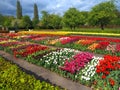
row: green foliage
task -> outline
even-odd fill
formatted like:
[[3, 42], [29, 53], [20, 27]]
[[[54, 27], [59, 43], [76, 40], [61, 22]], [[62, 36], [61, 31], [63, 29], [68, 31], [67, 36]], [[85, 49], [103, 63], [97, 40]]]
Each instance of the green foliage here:
[[39, 22], [39, 17], [37, 4], [34, 4], [34, 15], [33, 22], [33, 26], [34, 28], [38, 26], [37, 25]]
[[116, 25], [120, 25], [120, 11], [118, 10], [116, 10], [116, 12], [117, 18], [113, 20], [112, 24]]
[[49, 19], [50, 20], [49, 23], [50, 21], [49, 26], [50, 27], [54, 29], [59, 29], [61, 26], [61, 20], [62, 20], [60, 16], [59, 15], [51, 14], [50, 16], [49, 14]]
[[3, 26], [10, 28], [12, 27], [12, 24], [11, 24], [14, 19], [14, 17], [12, 16], [4, 16], [4, 22]]
[[1, 13], [0, 15], [0, 25], [3, 25], [4, 19], [4, 17]]
[[[116, 71], [111, 71], [111, 73], [105, 78], [107, 79], [102, 79], [101, 76], [103, 75], [97, 75], [97, 74], [93, 76], [95, 77], [93, 77], [96, 82], [95, 86], [93, 83], [93, 85], [94, 89], [97, 90], [101, 89], [106, 90], [118, 90], [119, 86], [120, 86], [120, 82], [119, 77], [120, 79], [119, 75], [120, 77], [120, 71], [118, 70], [114, 70]], [[111, 86], [109, 80], [111, 78], [115, 81], [115, 85], [113, 86]]]
[[91, 13], [90, 11], [89, 20], [90, 24], [95, 25], [100, 25], [101, 29], [104, 29], [104, 26], [108, 24], [109, 24], [109, 23], [112, 19], [116, 18], [116, 16], [115, 12], [116, 8], [113, 2], [107, 1], [109, 2], [104, 2], [97, 5], [93, 7]]
[[38, 9], [37, 4], [34, 4], [34, 18], [32, 19], [35, 19], [39, 21]]
[[22, 26], [22, 19], [15, 19], [13, 20], [12, 21], [12, 27], [17, 31], [19, 27], [20, 29]]
[[62, 18], [58, 15], [54, 14], [48, 14], [48, 12], [44, 11], [42, 11], [41, 25], [42, 28], [49, 29], [57, 29], [61, 28], [61, 22]]
[[21, 19], [22, 17], [22, 7], [19, 0], [17, 0], [17, 12], [16, 10], [17, 19]]
[[75, 30], [71, 30], [68, 28], [63, 28], [62, 31], [70, 31], [83, 32], [90, 32], [103, 33], [120, 33], [120, 28], [112, 29], [114, 28], [105, 28], [104, 30], [100, 30], [102, 29], [95, 27], [97, 28], [76, 28]]
[[34, 18], [32, 22], [34, 29], [38, 27], [39, 21], [40, 20], [35, 19]]
[[0, 14], [0, 25], [4, 26], [5, 27], [11, 28], [12, 26], [12, 22], [14, 19], [14, 17], [12, 16], [4, 16]]
[[85, 11], [81, 11], [80, 14], [80, 22], [79, 20], [81, 26], [82, 25], [87, 25], [88, 23], [88, 19], [87, 21], [89, 13], [90, 12]]
[[49, 25], [49, 18], [50, 20], [48, 12], [44, 11], [42, 11], [42, 13], [41, 24], [42, 28], [48, 28], [49, 27], [48, 23]]
[[63, 17], [63, 25], [64, 25], [71, 28], [72, 29], [74, 29], [80, 25], [80, 18], [82, 17], [83, 19], [83, 15], [81, 15], [79, 11], [75, 8], [71, 8], [67, 11], [66, 11]]
[[0, 90], [14, 90], [12, 89], [17, 90], [60, 90], [60, 88], [56, 87], [53, 86], [45, 82], [40, 82], [40, 81], [35, 79], [34, 76], [29, 75], [24, 72], [21, 71], [17, 66], [10, 63], [11, 62], [6, 61], [1, 58], [0, 59]]
[[23, 28], [28, 29], [32, 27], [32, 21], [31, 21], [29, 16], [25, 15], [27, 16], [23, 16], [22, 19], [22, 23], [21, 23]]
[[[31, 27], [30, 24], [33, 25], [33, 27], [31, 28], [37, 29], [35, 28], [50, 29], [55, 29], [66, 28], [70, 28], [70, 29], [75, 31], [77, 27], [78, 28], [84, 26], [84, 27], [91, 26], [91, 25], [97, 27], [95, 26], [99, 27], [98, 26], [102, 29], [104, 29], [106, 25], [112, 26], [116, 27], [120, 25], [120, 11], [116, 9], [118, 9], [119, 9], [119, 7], [117, 8], [116, 3], [118, 4], [119, 2], [119, 0], [109, 0], [105, 2], [103, 2], [93, 7], [91, 11], [87, 12], [88, 11], [80, 11], [75, 8], [70, 8], [66, 11], [62, 17], [60, 17], [59, 15], [51, 14], [47, 13], [49, 12], [43, 11], [42, 12], [42, 16], [41, 21], [39, 21], [39, 17], [37, 4], [35, 2], [34, 7], [34, 16], [31, 24], [31, 22], [27, 22], [29, 23], [29, 25], [25, 26], [24, 22], [23, 24], [24, 19], [23, 21], [19, 20], [24, 18], [22, 18], [22, 7], [20, 3], [20, 0], [17, 0], [17, 6], [16, 4], [17, 9], [16, 12], [16, 16], [18, 20], [17, 21], [8, 17], [4, 16], [0, 14], [0, 25], [10, 28], [14, 29], [18, 28], [23, 29], [23, 28], [27, 29]], [[26, 18], [25, 20], [26, 21]]]

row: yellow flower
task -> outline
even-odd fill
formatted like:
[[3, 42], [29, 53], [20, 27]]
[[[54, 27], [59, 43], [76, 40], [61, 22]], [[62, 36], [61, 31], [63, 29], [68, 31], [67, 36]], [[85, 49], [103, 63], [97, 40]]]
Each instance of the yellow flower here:
[[98, 43], [94, 43], [88, 47], [88, 49], [93, 51], [94, 50], [96, 49], [99, 44]]
[[87, 32], [78, 32], [64, 31], [19, 31], [21, 32], [17, 32], [22, 35], [27, 34], [42, 34], [55, 35], [61, 35], [74, 34], [79, 34], [82, 35], [80, 34], [85, 35], [83, 34], [90, 35], [99, 35], [112, 36], [120, 36], [120, 34], [110, 33], [101, 33]]
[[56, 40], [52, 40], [48, 43], [53, 45], [59, 41], [59, 39], [58, 39], [54, 39]]

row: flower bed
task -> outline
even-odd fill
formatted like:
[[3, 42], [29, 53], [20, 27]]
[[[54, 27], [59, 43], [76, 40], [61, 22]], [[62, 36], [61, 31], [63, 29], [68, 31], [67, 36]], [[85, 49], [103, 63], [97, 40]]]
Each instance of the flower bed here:
[[61, 69], [69, 72], [73, 74], [74, 73], [75, 73], [81, 69], [84, 68], [87, 63], [91, 60], [92, 60], [93, 55], [89, 53], [85, 52], [81, 52], [83, 53], [79, 53], [72, 58], [74, 59], [69, 61], [67, 60], [66, 60], [63, 67], [60, 67]]
[[[99, 54], [109, 54], [114, 55], [115, 54], [119, 56], [120, 55], [119, 48], [119, 44], [107, 41], [102, 41], [88, 40], [80, 39], [79, 41], [75, 42], [76, 41], [70, 42], [69, 43], [69, 39], [67, 42], [67, 39], [65, 43], [64, 41], [65, 44], [61, 43], [58, 39], [56, 42], [53, 43], [55, 44], [51, 44], [54, 46], [66, 48], [70, 48], [82, 51], [87, 51]], [[110, 50], [106, 49], [109, 47], [107, 46], [112, 46], [113, 45], [113, 47], [112, 47], [113, 49], [108, 49]]]
[[110, 33], [97, 33], [93, 32], [95, 33], [91, 32], [77, 32], [63, 31], [28, 31], [30, 32], [26, 31], [22, 31], [18, 33], [23, 34], [42, 34], [55, 35], [68, 35], [72, 34], [73, 36], [73, 34], [82, 35], [94, 35], [107, 36], [117, 36], [115, 37], [120, 36], [120, 34]]
[[84, 40], [80, 40], [77, 42], [75, 42], [84, 46], [85, 45], [89, 45], [95, 42], [95, 40], [86, 40], [82, 39]]
[[[83, 51], [89, 51], [94, 53], [103, 54], [109, 54], [113, 55], [115, 54], [119, 56], [120, 54], [119, 50], [118, 49], [117, 44], [119, 44], [120, 43], [120, 39], [116, 38], [116, 39], [101, 37], [96, 37], [80, 36], [65, 36], [54, 38], [52, 37], [56, 37], [54, 35], [53, 36], [49, 36], [49, 38], [41, 37], [34, 38], [33, 37], [32, 42], [48, 45], [57, 46], [57, 47], [70, 48]], [[113, 47], [112, 47], [113, 49], [106, 49], [109, 48], [110, 45], [111, 47], [113, 44]], [[29, 41], [31, 41], [30, 38]]]
[[[98, 74], [93, 77], [96, 78], [95, 82], [96, 86], [94, 87], [99, 87], [99, 89], [104, 86], [104, 90], [106, 87], [106, 89], [111, 90], [118, 90], [118, 89], [120, 86], [120, 82], [119, 77], [120, 79], [119, 75], [120, 77], [120, 57], [113, 56], [107, 55], [106, 54], [102, 60], [101, 59], [98, 65], [96, 67], [96, 73]], [[98, 77], [98, 81], [97, 79]]]
[[15, 56], [19, 55], [23, 57], [25, 57], [38, 51], [44, 50], [49, 48], [48, 47], [39, 45], [31, 45], [33, 46], [29, 46], [22, 50], [18, 51], [14, 51], [14, 56], [17, 57]]
[[[24, 59], [39, 66], [42, 66], [61, 75], [62, 76], [81, 83], [95, 89], [96, 90], [117, 90], [120, 86], [119, 75], [120, 77], [120, 39], [105, 38], [99, 37], [76, 36], [62, 36], [57, 37], [53, 35], [54, 36], [49, 36], [49, 38], [44, 38], [44, 36], [36, 35], [29, 35], [26, 37], [24, 37], [24, 40], [30, 41], [28, 42], [23, 42], [15, 40], [5, 40], [0, 42], [0, 47], [1, 49], [7, 51], [5, 50], [11, 51], [14, 56], [17, 57], [17, 56], [24, 57]], [[45, 46], [40, 45], [36, 43], [42, 43], [42, 44], [51, 45], [59, 47], [63, 47], [62, 49], [60, 48], [49, 48]], [[92, 54], [90, 52], [101, 54], [105, 54], [104, 57], [96, 57]], [[88, 51], [86, 52], [79, 52], [81, 51]], [[29, 42], [35, 42], [37, 42], [35, 43], [31, 43]], [[105, 55], [107, 54], [112, 54], [110, 55]], [[22, 40], [23, 36], [21, 39]]]
[[42, 45], [39, 45], [34, 43], [26, 42], [22, 42], [13, 40], [9, 40], [7, 41], [0, 42], [0, 45], [1, 49], [6, 51], [12, 54], [14, 54], [14, 57], [21, 56], [21, 57], [25, 57], [31, 54], [35, 53], [39, 51], [43, 51], [50, 48], [47, 47]]
[[49, 70], [59, 71], [59, 66], [64, 64], [64, 61], [69, 58], [73, 56], [77, 51], [73, 50], [74, 49], [70, 49], [64, 48], [66, 49], [57, 49], [52, 51], [48, 53], [45, 53], [45, 54], [41, 56], [41, 53], [30, 57], [30, 56], [26, 58], [26, 60], [32, 62], [41, 66], [44, 66], [46, 68], [51, 69]]
[[[100, 84], [99, 81], [107, 83], [105, 84], [110, 86], [104, 86], [103, 90], [106, 88], [107, 89], [113, 89], [118, 90], [119, 86], [119, 79], [118, 79], [120, 74], [119, 69], [120, 68], [119, 64], [120, 60], [120, 59], [118, 59], [115, 61], [119, 61], [118, 64], [117, 69], [111, 70], [108, 73], [106, 70], [105, 74], [110, 73], [108, 76], [110, 79], [109, 83], [108, 80], [108, 78], [104, 78], [105, 75], [101, 76], [103, 74], [99, 74], [100, 72], [98, 73], [98, 66], [102, 68], [104, 66], [99, 66], [104, 59], [107, 59], [104, 65], [108, 63], [109, 63], [109, 57], [105, 56], [104, 58], [95, 57], [95, 56], [89, 53], [83, 52], [79, 52], [78, 50], [75, 54], [74, 52], [75, 52], [74, 50], [66, 49], [60, 49], [62, 50], [57, 50], [46, 54], [42, 56], [39, 55], [39, 54], [35, 57], [30, 57], [26, 58], [26, 60], [33, 63], [44, 67], [58, 73], [63, 76], [79, 82], [82, 84], [84, 84], [93, 88], [99, 89], [101, 88], [100, 85], [104, 85], [104, 83]], [[113, 78], [116, 78], [114, 82], [116, 83], [114, 87], [110, 85], [108, 85], [112, 82]], [[110, 59], [111, 62], [115, 60], [115, 59], [114, 60], [115, 57], [111, 58]], [[98, 83], [97, 82], [95, 86], [95, 84], [96, 80]], [[115, 64], [114, 67], [115, 68], [116, 68]], [[109, 65], [105, 65], [108, 66], [109, 68]], [[114, 74], [115, 76], [112, 75]], [[102, 77], [103, 77], [103, 78], [99, 78]], [[109, 56], [111, 57], [113, 56]], [[118, 56], [117, 58], [119, 58]], [[105, 77], [107, 77], [106, 75]], [[107, 82], [105, 82], [106, 80]], [[38, 57], [39, 56], [41, 57]], [[115, 72], [117, 73], [114, 73]]]
[[0, 89], [3, 90], [14, 90], [12, 89], [17, 90], [61, 90], [59, 87], [50, 85], [50, 84], [43, 81], [42, 82], [38, 80], [35, 79], [34, 76], [29, 75], [24, 72], [19, 68], [15, 65], [11, 64], [10, 62], [6, 61], [2, 58], [0, 56]]
[[[28, 35], [14, 34], [16, 35], [12, 34], [14, 35], [6, 35], [8, 38], [8, 36], [12, 37], [11, 36], [15, 38], [15, 37], [19, 37], [19, 36], [21, 37], [17, 40], [26, 41], [28, 41], [42, 44], [55, 46], [67, 48], [70, 48], [83, 51], [89, 51], [94, 53], [103, 54], [108, 54], [115, 55], [119, 56], [120, 54], [119, 46], [120, 40], [120, 39], [116, 38], [115, 39], [111, 38], [101, 37], [80, 36], [58, 36], [58, 37], [54, 35], [48, 35], [50, 36], [45, 35], [41, 35], [37, 34], [39, 35], [35, 34], [37, 35], [33, 34]], [[114, 49], [110, 49], [111, 46]]]

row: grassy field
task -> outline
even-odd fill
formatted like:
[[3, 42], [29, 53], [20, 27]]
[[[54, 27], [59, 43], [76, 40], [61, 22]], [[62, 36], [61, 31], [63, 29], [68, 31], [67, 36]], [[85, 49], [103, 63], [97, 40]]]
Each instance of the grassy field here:
[[120, 28], [106, 28], [103, 30], [102, 30], [99, 28], [78, 28], [80, 29], [70, 30], [69, 28], [65, 28], [59, 31], [68, 31], [81, 32], [90, 32], [103, 33], [120, 33]]

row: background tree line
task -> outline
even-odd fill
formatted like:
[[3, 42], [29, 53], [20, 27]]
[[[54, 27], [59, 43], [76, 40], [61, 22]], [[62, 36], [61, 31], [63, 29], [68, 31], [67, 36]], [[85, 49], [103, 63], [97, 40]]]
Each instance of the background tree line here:
[[38, 9], [37, 4], [34, 4], [34, 16], [32, 20], [30, 18], [28, 15], [23, 16], [22, 13], [22, 7], [19, 0], [18, 2], [17, 0], [17, 4], [16, 9], [17, 7], [16, 14], [16, 18], [12, 16], [2, 16], [4, 15], [0, 14], [0, 25], [5, 26], [3, 27], [8, 27], [10, 29], [16, 29], [14, 30], [21, 29], [36, 29], [34, 28], [41, 29], [39, 28], [46, 29], [60, 29], [66, 27], [70, 28], [71, 29], [81, 28], [79, 27], [83, 26], [95, 26], [99, 27], [103, 30], [104, 29], [106, 25], [120, 25], [120, 12], [117, 8], [113, 0], [111, 1], [103, 2], [95, 6], [89, 11], [80, 11], [73, 7], [68, 9], [64, 14], [65, 15], [61, 16], [57, 14], [49, 14], [48, 12], [44, 11], [40, 12], [42, 13], [42, 18], [39, 19]]

